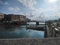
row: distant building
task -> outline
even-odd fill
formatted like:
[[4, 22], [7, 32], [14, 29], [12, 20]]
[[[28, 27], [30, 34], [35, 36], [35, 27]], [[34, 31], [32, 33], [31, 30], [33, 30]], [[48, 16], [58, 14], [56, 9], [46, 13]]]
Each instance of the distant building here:
[[58, 20], [50, 20], [46, 22], [49, 26], [50, 24], [56, 26], [60, 26], [60, 19]]
[[20, 22], [26, 22], [27, 18], [26, 20], [26, 16], [22, 15], [20, 15]]
[[24, 24], [26, 24], [27, 21], [30, 21], [30, 19], [26, 18], [27, 17], [23, 15], [11, 14], [0, 14], [0, 23], [1, 21], [4, 22], [12, 22], [10, 23], [15, 22], [16, 24], [16, 22]]
[[13, 15], [15, 14], [11, 15], [11, 21], [20, 21], [20, 17], [19, 16], [21, 15]]
[[4, 21], [11, 21], [11, 15], [4, 14]]
[[26, 18], [27, 22], [30, 22], [31, 20], [32, 19]]
[[0, 21], [3, 21], [4, 17], [4, 14], [0, 14]]
[[6, 15], [5, 13], [4, 17], [4, 21], [9, 21], [16, 22], [17, 21], [22, 22], [26, 22], [27, 18], [26, 20], [26, 16], [22, 15], [10, 14]]

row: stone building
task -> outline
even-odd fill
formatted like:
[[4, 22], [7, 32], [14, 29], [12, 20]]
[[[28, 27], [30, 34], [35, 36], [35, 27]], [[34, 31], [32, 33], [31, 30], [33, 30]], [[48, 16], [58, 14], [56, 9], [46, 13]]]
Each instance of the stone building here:
[[22, 15], [18, 15], [12, 14], [11, 17], [11, 21], [17, 21], [22, 22], [26, 22], [26, 16]]
[[4, 15], [4, 21], [11, 21], [11, 15], [7, 14], [9, 15], [5, 14]]
[[20, 15], [20, 22], [26, 22], [27, 18], [26, 20], [26, 16], [22, 15]]
[[0, 14], [0, 20], [2, 20], [2, 22], [10, 22], [13, 23], [11, 22], [19, 23], [17, 22], [24, 24], [26, 24], [26, 21], [29, 19], [25, 18], [27, 17], [23, 15], [11, 14]]
[[4, 14], [0, 14], [0, 21], [3, 21], [4, 17]]
[[21, 15], [11, 15], [11, 21], [20, 21], [20, 17], [19, 16]]

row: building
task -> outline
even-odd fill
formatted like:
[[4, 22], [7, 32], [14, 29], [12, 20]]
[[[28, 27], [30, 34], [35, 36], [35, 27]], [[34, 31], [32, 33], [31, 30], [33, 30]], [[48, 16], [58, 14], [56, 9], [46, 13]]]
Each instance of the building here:
[[4, 17], [4, 14], [0, 14], [0, 22], [3, 21]]
[[11, 15], [11, 21], [16, 21], [14, 22], [19, 21], [20, 21], [20, 17], [19, 16], [21, 15], [13, 15], [15, 14]]
[[26, 22], [26, 16], [22, 15], [20, 15], [20, 22]]
[[[5, 13], [4, 17], [4, 21], [17, 21], [22, 22], [26, 22], [26, 16], [22, 15], [10, 14], [6, 15]], [[2, 18], [2, 17], [1, 16], [1, 18]]]
[[27, 22], [30, 22], [31, 20], [32, 19], [26, 18]]
[[5, 14], [4, 15], [4, 21], [11, 21], [11, 15], [7, 14], [9, 15]]
[[6, 22], [15, 23], [26, 24], [26, 23], [28, 19], [27, 20], [26, 16], [22, 15], [12, 14], [0, 14], [0, 23], [1, 21], [5, 23], [5, 22], [8, 23]]

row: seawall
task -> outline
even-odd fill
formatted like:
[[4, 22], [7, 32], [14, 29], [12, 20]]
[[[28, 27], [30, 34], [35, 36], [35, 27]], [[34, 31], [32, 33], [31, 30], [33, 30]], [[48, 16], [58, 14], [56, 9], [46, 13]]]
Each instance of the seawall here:
[[55, 37], [57, 38], [47, 38], [35, 39], [31, 39], [25, 38], [13, 39], [0, 39], [0, 45], [60, 45], [60, 37]]

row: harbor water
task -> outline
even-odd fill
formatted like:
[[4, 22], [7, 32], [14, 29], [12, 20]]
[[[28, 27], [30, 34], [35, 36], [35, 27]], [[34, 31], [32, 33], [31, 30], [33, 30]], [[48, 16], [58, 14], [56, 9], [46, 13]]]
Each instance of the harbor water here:
[[10, 26], [5, 27], [4, 25], [4, 27], [0, 27], [0, 38], [8, 38], [6, 39], [11, 38], [44, 38], [44, 32], [43, 31], [39, 31], [30, 29], [26, 29], [26, 25], [19, 25], [21, 26], [16, 26], [8, 27]]

